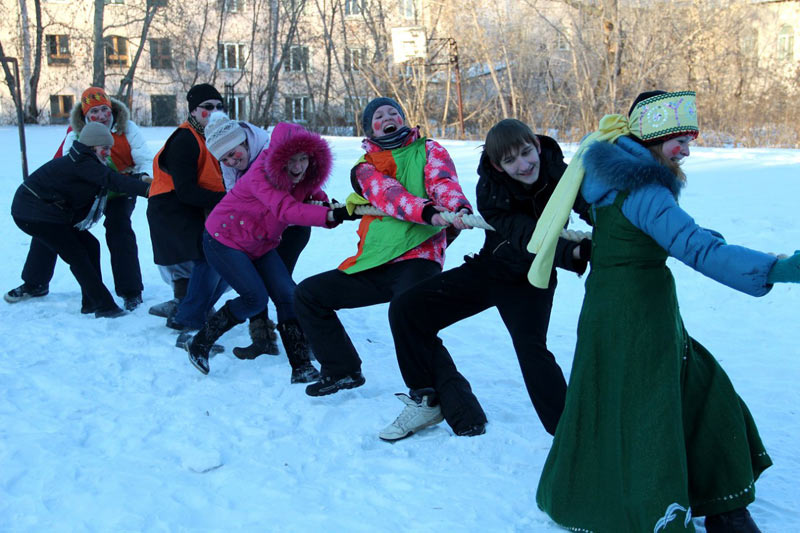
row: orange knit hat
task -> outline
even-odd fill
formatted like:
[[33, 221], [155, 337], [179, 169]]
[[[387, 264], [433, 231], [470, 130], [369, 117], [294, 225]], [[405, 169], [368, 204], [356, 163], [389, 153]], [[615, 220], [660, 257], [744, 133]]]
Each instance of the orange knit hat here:
[[98, 87], [90, 87], [83, 92], [81, 98], [81, 108], [84, 115], [86, 114], [88, 110], [95, 106], [104, 105], [111, 107], [111, 103], [109, 98], [103, 89]]

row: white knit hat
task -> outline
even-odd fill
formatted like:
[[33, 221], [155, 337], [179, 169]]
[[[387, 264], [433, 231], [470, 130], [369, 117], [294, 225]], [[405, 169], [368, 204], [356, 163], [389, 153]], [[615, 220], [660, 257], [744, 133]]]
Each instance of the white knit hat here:
[[215, 112], [210, 115], [208, 123], [204, 130], [207, 148], [215, 158], [219, 159], [235, 147], [245, 142], [246, 138], [244, 129], [240, 127], [239, 123], [230, 119], [224, 112]]

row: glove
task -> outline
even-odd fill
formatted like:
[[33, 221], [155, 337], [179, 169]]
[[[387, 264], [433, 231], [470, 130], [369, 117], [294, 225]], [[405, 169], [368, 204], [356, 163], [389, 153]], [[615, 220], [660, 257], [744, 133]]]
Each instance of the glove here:
[[343, 206], [332, 209], [332, 215], [335, 222], [340, 223], [346, 220], [358, 220], [362, 216], [354, 213], [349, 215], [346, 207]]
[[579, 256], [580, 260], [585, 261], [589, 261], [591, 257], [592, 243], [591, 239], [585, 238], [587, 239], [582, 239], [579, 243]]
[[790, 257], [783, 259], [778, 259], [773, 266], [768, 274], [767, 281], [770, 284], [786, 282], [795, 283], [800, 283], [800, 249]]

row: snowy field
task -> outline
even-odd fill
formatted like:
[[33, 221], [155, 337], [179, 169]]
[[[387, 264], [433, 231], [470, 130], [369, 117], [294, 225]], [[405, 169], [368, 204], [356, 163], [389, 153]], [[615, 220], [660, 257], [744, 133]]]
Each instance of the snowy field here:
[[[241, 362], [231, 354], [232, 347], [250, 344], [245, 324], [220, 339], [227, 351], [211, 360], [211, 373], [206, 378], [191, 366], [184, 351], [174, 347], [177, 334], [146, 309], [172, 296], [153, 264], [144, 199], [133, 214], [145, 284], [144, 306], [114, 321], [80, 314], [80, 291], [68, 268], [60, 261], [47, 297], [11, 305], [0, 300], [0, 531], [63, 532], [205, 531], [336, 532], [538, 532], [561, 531], [535, 505], [535, 488], [551, 442], [530, 405], [508, 335], [494, 309], [455, 325], [441, 334], [464, 375], [469, 379], [490, 420], [485, 436], [456, 438], [444, 423], [393, 445], [380, 441], [376, 434], [400, 412], [402, 405], [392, 394], [403, 391], [384, 306], [339, 313], [363, 359], [366, 386], [313, 400], [304, 394], [304, 385], [290, 385], [286, 355]], [[751, 513], [764, 532], [800, 532], [800, 332], [796, 314], [800, 306], [800, 286], [781, 285], [759, 300], [728, 289], [671, 260], [687, 329], [718, 358], [751, 409], [775, 465], [761, 476]], [[789, 253], [800, 248], [797, 199], [800, 194], [800, 150], [694, 149], [685, 166], [690, 182], [680, 202], [702, 225], [720, 231], [729, 241], [767, 251]], [[21, 178], [16, 127], [1, 127], [0, 144], [5, 147], [0, 177], [0, 220], [5, 227], [0, 265], [3, 292], [17, 286], [30, 239], [10, 219], [10, 203]], [[583, 294], [583, 280], [562, 271], [552, 317], [548, 344], [567, 374], [571, 366], [577, 318]], [[296, 281], [334, 267], [356, 249], [356, 223], [346, 223], [333, 230], [315, 228], [295, 272]], [[358, 138], [330, 138], [336, 161], [328, 195], [343, 200], [349, 191], [349, 168], [360, 154]], [[65, 126], [27, 128], [30, 171], [49, 160], [64, 136]], [[468, 196], [473, 202], [480, 142], [446, 141]], [[483, 242], [482, 230], [464, 232], [448, 251], [447, 269], [461, 264], [463, 255], [477, 251]], [[143, 128], [154, 154], [172, 129]], [[103, 243], [103, 269], [108, 286], [114, 292], [107, 250]], [[104, 243], [102, 224], [91, 231]]]

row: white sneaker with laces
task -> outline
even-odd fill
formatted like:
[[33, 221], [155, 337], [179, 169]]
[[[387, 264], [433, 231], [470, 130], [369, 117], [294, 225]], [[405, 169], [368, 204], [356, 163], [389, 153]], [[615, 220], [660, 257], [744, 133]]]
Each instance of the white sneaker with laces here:
[[396, 395], [406, 406], [394, 422], [382, 430], [379, 434], [380, 439], [391, 442], [405, 438], [423, 429], [440, 423], [444, 418], [442, 414], [440, 405], [429, 406], [429, 396], [423, 396], [419, 402], [407, 395], [402, 393], [397, 393]]

